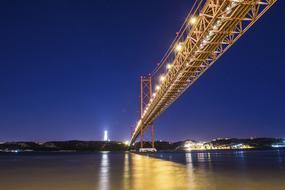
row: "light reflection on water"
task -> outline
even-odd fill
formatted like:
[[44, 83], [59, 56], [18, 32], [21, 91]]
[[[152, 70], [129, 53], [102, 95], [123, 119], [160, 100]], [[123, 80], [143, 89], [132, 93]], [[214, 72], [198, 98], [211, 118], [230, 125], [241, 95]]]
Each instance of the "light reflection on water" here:
[[162, 189], [171, 190], [176, 189], [205, 190], [226, 190], [230, 189], [235, 190], [284, 190], [285, 182], [285, 152], [284, 151], [275, 151], [251, 152], [243, 151], [175, 153], [160, 153], [149, 155], [140, 155], [132, 153], [114, 153], [110, 152], [92, 153], [43, 153], [21, 154], [0, 154], [0, 189], [7, 190], [114, 190], [133, 190]]
[[108, 189], [109, 181], [109, 156], [108, 152], [102, 152], [101, 157], [102, 155], [101, 160], [100, 170], [99, 189], [101, 190], [108, 190], [109, 188]]
[[125, 153], [124, 156], [124, 165], [123, 180], [123, 189], [128, 189], [128, 188], [130, 185], [130, 172], [129, 167], [130, 169], [129, 160], [129, 153]]
[[132, 154], [132, 165], [131, 169], [132, 173], [131, 178], [132, 184], [129, 189], [144, 189], [147, 187], [151, 187], [151, 189], [188, 189], [187, 172], [187, 168], [183, 165], [176, 163], [167, 161], [163, 161], [149, 157], [140, 155]]

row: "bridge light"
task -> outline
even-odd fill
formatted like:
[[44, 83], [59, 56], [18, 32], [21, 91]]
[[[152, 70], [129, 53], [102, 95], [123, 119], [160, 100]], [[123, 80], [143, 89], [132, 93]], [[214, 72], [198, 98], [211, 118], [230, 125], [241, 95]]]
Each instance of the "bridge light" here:
[[196, 24], [197, 22], [197, 18], [193, 16], [189, 19], [191, 20], [188, 22], [192, 25]]
[[154, 94], [151, 96], [155, 97], [156, 95], [156, 93], [152, 93]]
[[156, 90], [160, 90], [160, 86], [158, 84], [155, 88]]
[[207, 35], [205, 39], [205, 40], [209, 41], [210, 39], [210, 35]]
[[210, 37], [214, 35], [214, 32], [212, 31], [210, 31], [209, 34]]
[[230, 6], [226, 8], [226, 14], [230, 14], [232, 10]]
[[237, 4], [243, 2], [243, 0], [231, 0], [232, 3], [231, 4], [232, 8], [233, 7], [237, 6]]
[[176, 49], [175, 47], [176, 52], [181, 52], [183, 48], [182, 44], [180, 42], [178, 45], [177, 43]]
[[172, 68], [172, 63], [171, 65], [170, 63], [166, 65], [166, 67], [168, 70]]
[[216, 24], [220, 26], [222, 23], [221, 19], [220, 21], [219, 19]]
[[232, 2], [231, 4], [232, 8], [238, 5], [237, 4], [236, 2]]
[[163, 74], [161, 77], [160, 75], [160, 80], [161, 82], [165, 81], [165, 76]]

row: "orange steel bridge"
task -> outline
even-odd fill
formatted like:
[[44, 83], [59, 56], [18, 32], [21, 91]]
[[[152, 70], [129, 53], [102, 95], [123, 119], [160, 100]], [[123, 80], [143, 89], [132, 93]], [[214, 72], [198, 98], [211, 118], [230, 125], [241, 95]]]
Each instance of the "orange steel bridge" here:
[[[271, 7], [277, 0], [196, 0], [186, 19], [176, 37], [159, 64], [155, 69], [151, 75], [145, 77], [141, 77], [141, 93], [140, 97], [141, 103], [141, 114], [131, 135], [130, 143], [131, 145], [136, 141], [139, 135], [141, 138], [141, 147], [143, 147], [143, 137], [144, 131], [151, 126], [152, 132], [152, 145], [154, 148], [154, 134], [153, 123], [156, 118], [164, 111], [183, 93], [215, 62]], [[157, 81], [157, 85], [153, 86], [153, 81]]]

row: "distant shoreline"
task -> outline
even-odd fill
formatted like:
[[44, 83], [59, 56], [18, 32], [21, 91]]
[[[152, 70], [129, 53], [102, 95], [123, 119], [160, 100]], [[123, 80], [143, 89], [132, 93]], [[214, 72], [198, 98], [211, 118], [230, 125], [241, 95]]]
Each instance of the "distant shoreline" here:
[[[118, 141], [85, 141], [74, 140], [70, 141], [51, 141], [43, 143], [33, 142], [0, 142], [0, 152], [15, 152], [13, 153], [22, 152], [87, 152], [110, 151], [119, 151], [138, 150], [140, 147], [140, 143], [136, 143], [130, 148], [126, 142]], [[225, 150], [257, 150], [280, 149], [285, 148], [285, 140], [280, 138], [254, 138], [248, 139], [226, 138], [220, 138], [207, 142], [203, 142], [191, 140], [187, 140], [175, 142], [160, 141], [156, 141], [155, 144], [156, 149], [160, 151], [198, 151]], [[145, 147], [151, 147], [151, 143], [147, 141], [143, 143]]]
[[193, 150], [189, 151], [183, 150], [159, 150], [158, 152], [152, 153], [148, 152], [146, 153], [134, 152], [127, 150], [123, 151], [118, 150], [106, 151], [96, 151], [98, 150], [92, 151], [82, 151], [78, 150], [74, 151], [67, 151], [63, 150], [59, 151], [20, 151], [16, 152], [14, 151], [10, 151], [4, 152], [6, 151], [0, 151], [0, 155], [17, 154], [35, 154], [33, 153], [46, 154], [50, 153], [59, 154], [73, 154], [80, 153], [84, 154], [101, 153], [105, 152], [112, 153], [134, 153], [143, 155], [147, 154], [148, 155], [159, 153], [203, 153], [222, 152], [240, 152], [238, 151], [246, 152], [265, 151], [281, 151], [285, 150], [284, 146], [283, 148], [263, 148], [243, 149], [222, 149], [202, 150]]

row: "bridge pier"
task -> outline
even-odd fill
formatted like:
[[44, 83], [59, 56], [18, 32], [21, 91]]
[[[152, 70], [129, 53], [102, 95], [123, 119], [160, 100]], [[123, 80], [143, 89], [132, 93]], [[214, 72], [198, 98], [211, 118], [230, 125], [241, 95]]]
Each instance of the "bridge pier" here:
[[140, 148], [143, 148], [143, 139], [144, 141], [143, 134], [144, 136], [143, 131], [141, 128], [140, 133]]
[[[154, 126], [152, 123], [151, 128], [151, 147], [154, 148], [155, 148], [154, 132]], [[140, 133], [140, 148], [144, 148], [144, 132], [141, 128]]]
[[152, 134], [152, 148], [156, 148], [154, 146], [154, 125], [151, 126]]

